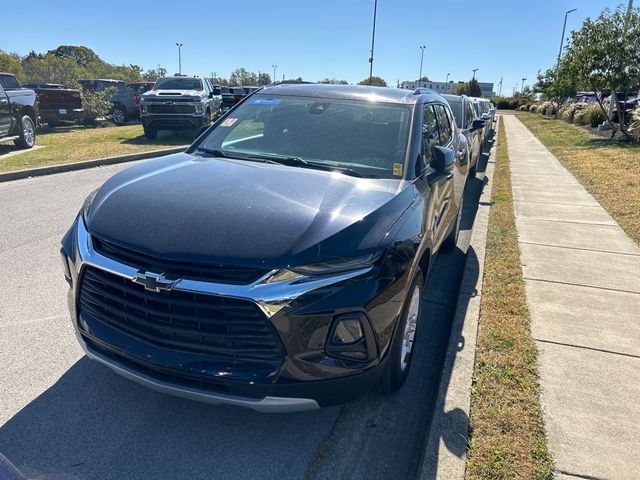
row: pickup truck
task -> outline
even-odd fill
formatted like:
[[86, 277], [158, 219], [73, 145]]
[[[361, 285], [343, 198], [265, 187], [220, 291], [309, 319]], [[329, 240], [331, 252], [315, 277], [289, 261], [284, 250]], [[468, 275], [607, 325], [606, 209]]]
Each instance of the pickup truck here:
[[38, 124], [38, 100], [35, 92], [30, 89], [22, 89], [14, 75], [6, 73], [0, 73], [0, 142], [13, 141], [19, 148], [30, 148], [34, 146], [36, 137], [36, 128]]
[[111, 110], [111, 117], [117, 125], [122, 125], [132, 118], [137, 119], [140, 117], [140, 107], [141, 95], [153, 88], [155, 82], [136, 82], [127, 84], [125, 89], [121, 89], [112, 95], [109, 100], [114, 104]]
[[30, 83], [23, 85], [23, 88], [28, 88], [34, 90], [38, 98], [39, 104], [40, 119], [43, 123], [47, 123], [51, 128], [62, 124], [75, 124], [82, 120], [84, 115], [84, 111], [80, 90], [66, 88], [64, 85], [47, 83]]
[[150, 139], [156, 139], [158, 130], [181, 130], [185, 129], [197, 132], [201, 127], [209, 125], [211, 121], [220, 115], [222, 107], [222, 96], [215, 91], [208, 79], [190, 76], [175, 76], [159, 78], [153, 89], [143, 94], [140, 105], [141, 111], [141, 117], [145, 138]]

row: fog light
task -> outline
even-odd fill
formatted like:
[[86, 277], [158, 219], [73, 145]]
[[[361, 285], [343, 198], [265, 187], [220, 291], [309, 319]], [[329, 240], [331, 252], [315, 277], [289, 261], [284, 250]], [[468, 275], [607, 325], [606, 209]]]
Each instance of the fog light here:
[[195, 105], [195, 113], [197, 114], [201, 114], [203, 112], [203, 108], [202, 105]]
[[70, 286], [72, 286], [72, 278], [68, 258], [65, 252], [61, 249], [60, 251], [64, 274], [65, 279]]
[[341, 320], [337, 323], [332, 340], [333, 344], [341, 345], [354, 343], [364, 337], [361, 324], [358, 319], [344, 319], [346, 320]]

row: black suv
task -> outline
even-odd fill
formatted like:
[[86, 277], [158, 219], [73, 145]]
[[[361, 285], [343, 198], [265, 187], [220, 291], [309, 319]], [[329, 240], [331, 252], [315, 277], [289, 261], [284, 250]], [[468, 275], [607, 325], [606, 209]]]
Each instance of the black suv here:
[[69, 289], [68, 304], [80, 344], [88, 356], [153, 389], [211, 403], [228, 403], [265, 411], [303, 410], [343, 402], [378, 383], [382, 392], [393, 392], [404, 383], [412, 359], [414, 335], [419, 324], [424, 282], [437, 251], [455, 248], [468, 165], [458, 156], [462, 142], [446, 100], [435, 94], [414, 94], [405, 90], [359, 86], [315, 85], [284, 85], [264, 88], [250, 96], [201, 135], [187, 152], [150, 160], [118, 173], [87, 198], [76, 220], [62, 242], [62, 258]]

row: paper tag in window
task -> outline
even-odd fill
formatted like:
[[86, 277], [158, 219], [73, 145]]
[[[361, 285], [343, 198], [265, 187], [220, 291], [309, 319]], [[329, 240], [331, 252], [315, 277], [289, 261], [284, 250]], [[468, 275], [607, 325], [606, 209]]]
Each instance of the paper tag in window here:
[[393, 163], [393, 175], [396, 176], [402, 176], [403, 174], [403, 164], [399, 163]]
[[229, 127], [233, 125], [237, 120], [237, 118], [235, 118], [231, 117], [226, 119], [219, 125], [222, 127]]

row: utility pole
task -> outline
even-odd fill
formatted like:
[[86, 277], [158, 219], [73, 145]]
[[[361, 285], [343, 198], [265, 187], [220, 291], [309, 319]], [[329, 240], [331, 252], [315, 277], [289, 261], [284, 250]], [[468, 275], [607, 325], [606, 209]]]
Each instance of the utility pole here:
[[182, 73], [181, 68], [181, 47], [184, 45], [181, 43], [176, 43], [177, 48], [178, 46], [179, 62], [179, 75], [183, 74]]
[[424, 49], [425, 51], [426, 47], [427, 46], [423, 45], [419, 47], [421, 50], [421, 57], [420, 68], [420, 72], [418, 80], [418, 87], [422, 86], [420, 85], [422, 77], [423, 61], [424, 53]]
[[473, 80], [475, 80], [476, 72], [478, 69], [479, 68], [474, 68], [473, 71]]
[[559, 66], [561, 55], [563, 48], [564, 39], [568, 14], [569, 14], [577, 10], [575, 7], [574, 9], [568, 10], [565, 14], [563, 27], [561, 41], [558, 57], [557, 61], [556, 72], [557, 73]]
[[277, 82], [276, 81], [276, 72], [277, 66], [276, 64], [272, 64], [273, 72], [273, 83]]
[[499, 84], [499, 92], [498, 96], [501, 96], [502, 87], [503, 81], [503, 77], [501, 77]]
[[369, 80], [369, 84], [371, 87], [372, 79], [372, 72], [374, 56], [375, 33], [376, 22], [377, 12], [377, 0], [375, 0], [374, 3], [373, 30], [372, 28], [372, 41], [370, 54], [369, 61], [370, 65]]
[[450, 75], [450, 73], [448, 73], [446, 74], [445, 87], [445, 92], [448, 93], [449, 93], [449, 86], [448, 79]]
[[526, 82], [526, 78], [523, 77], [522, 80], [521, 92], [522, 94], [524, 86], [524, 84], [525, 80]]

